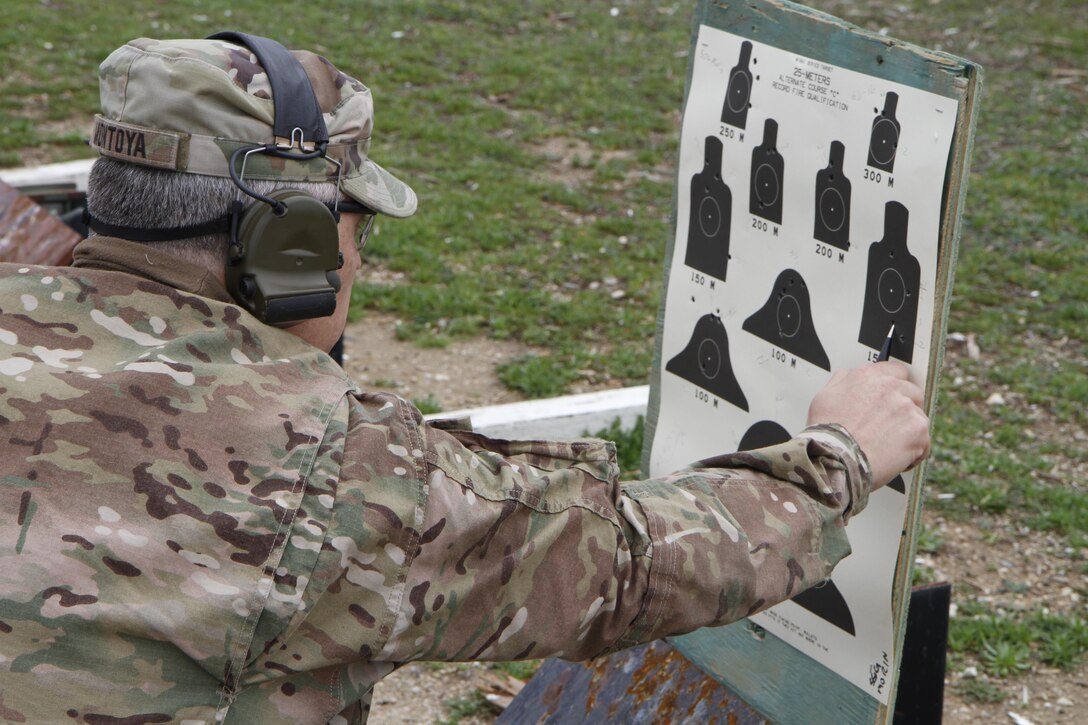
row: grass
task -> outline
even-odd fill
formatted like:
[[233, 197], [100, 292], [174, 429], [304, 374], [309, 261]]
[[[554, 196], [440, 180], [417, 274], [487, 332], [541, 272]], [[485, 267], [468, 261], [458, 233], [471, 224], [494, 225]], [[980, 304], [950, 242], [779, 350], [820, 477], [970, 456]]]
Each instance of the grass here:
[[979, 679], [968, 679], [963, 681], [956, 687], [967, 700], [978, 703], [991, 704], [1003, 701], [1006, 696], [1000, 689], [988, 681]]
[[[227, 27], [276, 36], [290, 46], [317, 49], [374, 89], [376, 110], [373, 156], [414, 185], [421, 197], [420, 213], [411, 220], [380, 223], [367, 251], [369, 263], [405, 276], [406, 284], [357, 284], [352, 307], [394, 313], [403, 321], [399, 337], [435, 347], [469, 335], [518, 340], [536, 349], [499, 370], [505, 383], [530, 397], [558, 395], [588, 372], [594, 381], [643, 384], [648, 376], [669, 224], [691, 4], [595, 1], [558, 6], [540, 1], [327, 2], [289, 5], [289, 24], [263, 0], [235, 0], [230, 7], [202, 0], [157, 3], [48, 1], [8, 3], [0, 33], [0, 166], [91, 155], [82, 142], [97, 104], [96, 65], [113, 48], [138, 35], [199, 37]], [[977, 335], [982, 360], [957, 360], [939, 395], [929, 487], [956, 497], [929, 503], [943, 515], [983, 525], [996, 520], [1050, 534], [1075, 552], [1088, 548], [1088, 442], [1075, 436], [1088, 428], [1088, 116], [1088, 17], [1081, 0], [1051, 0], [1025, 12], [1021, 4], [960, 0], [877, 0], [867, 3], [811, 0], [810, 4], [871, 29], [971, 58], [987, 69], [949, 329]], [[1011, 675], [1024, 654], [1016, 639], [1030, 622], [986, 618], [953, 625], [956, 647]], [[1046, 648], [1025, 639], [1031, 662], [1082, 662], [1082, 617]], [[1007, 405], [985, 404], [995, 390], [1009, 398]]]
[[434, 397], [430, 392], [423, 398], [413, 398], [411, 402], [419, 411], [425, 415], [430, 414], [440, 413], [443, 409], [441, 402]]
[[489, 706], [483, 694], [478, 691], [474, 691], [470, 695], [445, 701], [445, 705], [448, 717], [440, 721], [438, 725], [457, 725], [463, 719], [481, 715], [489, 712]]
[[956, 656], [971, 655], [977, 658], [985, 671], [994, 677], [1006, 677], [1025, 672], [1040, 664], [1068, 671], [1074, 671], [1088, 660], [1088, 619], [1076, 614], [1062, 615], [1034, 612], [1010, 615], [992, 610], [986, 605], [975, 602], [960, 603], [958, 616], [952, 619], [949, 634], [949, 649]]

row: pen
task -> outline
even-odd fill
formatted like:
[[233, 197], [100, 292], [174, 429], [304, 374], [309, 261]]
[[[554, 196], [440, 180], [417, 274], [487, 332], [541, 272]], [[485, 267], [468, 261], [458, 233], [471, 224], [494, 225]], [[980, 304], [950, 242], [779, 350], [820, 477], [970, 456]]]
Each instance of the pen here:
[[879, 353], [876, 359], [876, 362], [885, 361], [889, 359], [891, 346], [893, 339], [895, 328], [894, 322], [890, 329]]

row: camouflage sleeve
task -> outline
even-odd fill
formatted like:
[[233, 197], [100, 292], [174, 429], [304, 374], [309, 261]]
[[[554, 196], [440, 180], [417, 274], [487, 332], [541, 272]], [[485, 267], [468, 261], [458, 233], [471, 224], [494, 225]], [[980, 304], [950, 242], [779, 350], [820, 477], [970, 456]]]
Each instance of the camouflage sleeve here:
[[505, 660], [554, 656], [580, 660], [613, 649], [710, 625], [730, 622], [778, 602], [825, 578], [833, 565], [850, 551], [843, 527], [847, 517], [863, 508], [871, 482], [867, 464], [851, 437], [842, 429], [825, 426], [807, 429], [792, 441], [764, 450], [719, 457], [665, 477], [620, 486], [613, 444], [600, 441], [557, 442], [492, 440], [479, 435], [421, 426], [427, 473], [427, 499], [420, 542], [410, 566], [392, 631], [380, 655], [382, 660]]

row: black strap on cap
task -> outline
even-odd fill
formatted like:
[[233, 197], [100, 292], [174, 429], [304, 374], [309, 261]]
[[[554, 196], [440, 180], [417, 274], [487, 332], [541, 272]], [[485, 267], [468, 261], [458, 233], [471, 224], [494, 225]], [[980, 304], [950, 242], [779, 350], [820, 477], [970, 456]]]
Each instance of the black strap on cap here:
[[285, 46], [272, 39], [233, 31], [224, 31], [206, 37], [208, 39], [223, 40], [247, 47], [252, 51], [265, 71], [271, 85], [274, 114], [273, 132], [276, 137], [295, 141], [293, 134], [296, 129], [301, 130], [305, 141], [315, 143], [321, 150], [328, 143], [329, 135], [311, 83], [301, 63]]

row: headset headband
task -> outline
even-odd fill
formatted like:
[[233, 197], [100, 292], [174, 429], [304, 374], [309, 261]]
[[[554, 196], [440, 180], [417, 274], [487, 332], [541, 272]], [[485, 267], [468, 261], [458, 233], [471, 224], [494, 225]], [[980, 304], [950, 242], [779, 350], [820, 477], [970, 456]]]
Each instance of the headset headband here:
[[251, 50], [265, 71], [271, 87], [274, 113], [273, 131], [277, 146], [290, 148], [298, 143], [300, 150], [305, 150], [304, 143], [313, 144], [323, 150], [330, 138], [310, 80], [299, 60], [284, 46], [275, 40], [234, 31], [224, 31], [206, 37], [212, 40], [223, 40], [241, 45]]

